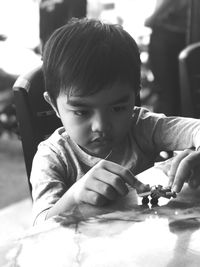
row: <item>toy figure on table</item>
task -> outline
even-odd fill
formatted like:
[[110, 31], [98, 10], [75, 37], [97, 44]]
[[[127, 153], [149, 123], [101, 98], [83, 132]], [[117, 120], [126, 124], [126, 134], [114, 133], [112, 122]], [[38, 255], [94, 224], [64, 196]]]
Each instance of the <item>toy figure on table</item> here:
[[158, 204], [158, 199], [161, 197], [168, 198], [168, 199], [172, 198], [176, 198], [176, 192], [173, 192], [169, 186], [165, 187], [164, 187], [161, 185], [156, 185], [158, 186], [154, 186], [150, 187], [150, 190], [142, 193], [137, 194], [141, 197], [143, 197], [142, 202], [145, 205], [149, 203], [149, 195], [151, 198], [150, 202], [153, 206], [154, 205]]
[[[168, 198], [168, 199], [172, 198], [176, 198], [176, 192], [174, 191], [172, 191], [171, 186], [167, 186], [165, 187], [161, 185], [157, 185], [151, 186], [149, 184], [145, 184], [138, 180], [134, 175], [130, 169], [129, 171], [130, 173], [133, 177], [133, 182], [132, 186], [136, 191], [139, 197], [142, 197], [142, 204], [146, 205], [147, 204], [149, 203], [149, 197], [151, 197], [150, 203], [153, 205], [157, 205], [158, 203], [158, 199], [161, 197]], [[109, 160], [109, 157], [113, 154], [113, 150], [111, 150], [106, 156], [104, 159], [105, 160]], [[165, 164], [172, 161], [172, 158], [171, 158], [164, 162]], [[163, 168], [164, 167], [160, 168], [163, 169]]]

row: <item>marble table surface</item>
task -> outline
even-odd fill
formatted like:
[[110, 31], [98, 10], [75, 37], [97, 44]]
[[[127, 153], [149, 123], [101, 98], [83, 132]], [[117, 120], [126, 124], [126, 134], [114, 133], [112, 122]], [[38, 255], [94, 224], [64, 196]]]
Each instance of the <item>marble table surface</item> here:
[[[69, 214], [62, 214], [51, 219], [42, 224], [29, 229], [24, 235], [0, 245], [0, 266], [5, 267], [41, 267], [59, 267], [63, 266], [102, 267], [124, 266], [137, 267], [195, 267], [200, 266], [200, 190], [191, 190], [186, 184], [180, 194], [174, 199], [169, 200], [161, 197], [157, 206], [145, 205], [141, 205], [141, 198], [136, 194], [135, 190], [130, 188], [129, 194], [106, 207], [96, 209], [94, 206], [83, 205], [78, 207]], [[167, 185], [167, 177], [165, 173], [168, 167], [165, 162], [138, 175], [138, 178], [145, 183]]]

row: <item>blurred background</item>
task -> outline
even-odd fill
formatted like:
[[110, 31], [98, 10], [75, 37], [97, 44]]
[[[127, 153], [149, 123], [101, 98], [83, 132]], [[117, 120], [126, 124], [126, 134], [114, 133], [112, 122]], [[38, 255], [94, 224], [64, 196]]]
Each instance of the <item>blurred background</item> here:
[[[158, 49], [153, 42], [152, 36], [156, 30], [162, 28], [156, 26], [157, 20], [154, 15], [159, 9], [160, 15], [162, 10], [161, 5], [168, 2], [175, 3], [180, 1], [176, 0], [86, 0], [0, 0], [0, 222], [1, 226], [0, 231], [0, 239], [5, 240], [18, 236], [31, 225], [31, 200], [27, 180], [20, 137], [17, 128], [14, 100], [12, 90], [12, 86], [19, 75], [25, 73], [41, 64], [41, 54], [42, 48], [46, 40], [53, 30], [62, 25], [72, 17], [88, 17], [101, 19], [108, 22], [121, 24], [135, 39], [139, 47], [141, 53], [142, 71], [142, 82], [141, 99], [142, 105], [154, 111], [163, 112], [167, 114], [177, 115], [175, 111], [158, 109], [159, 98], [162, 93], [158, 90], [159, 84], [156, 84], [157, 74], [154, 70], [155, 65], [153, 55], [153, 51]], [[184, 36], [182, 30], [175, 31], [175, 35], [178, 36], [177, 32], [180, 32], [183, 39], [181, 45], [177, 53], [188, 44], [200, 40], [199, 35], [199, 9], [194, 8], [194, 4], [200, 8], [199, 0], [181, 0], [182, 4], [185, 1], [188, 7], [184, 10], [176, 6], [176, 10], [182, 10], [181, 19], [183, 19], [183, 15], [187, 17], [184, 27]], [[173, 26], [177, 22], [173, 18], [179, 18], [177, 14], [173, 16], [171, 6], [167, 15], [163, 15], [164, 19], [171, 19]], [[160, 59], [162, 55], [158, 50], [157, 59]], [[156, 42], [159, 43], [159, 37]], [[158, 64], [162, 64], [160, 60]]]

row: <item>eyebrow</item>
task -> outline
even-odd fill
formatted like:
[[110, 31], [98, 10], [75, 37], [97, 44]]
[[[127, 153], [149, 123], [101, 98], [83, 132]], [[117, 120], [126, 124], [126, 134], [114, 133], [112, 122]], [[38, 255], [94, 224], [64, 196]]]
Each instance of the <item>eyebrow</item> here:
[[[83, 100], [85, 99], [79, 98], [77, 99], [69, 99], [67, 102], [67, 104], [75, 107], [84, 107], [93, 106], [92, 104], [86, 101]], [[109, 103], [109, 105], [114, 105], [127, 103], [129, 101], [130, 97], [129, 95], [125, 95], [118, 99], [113, 101], [114, 102]]]

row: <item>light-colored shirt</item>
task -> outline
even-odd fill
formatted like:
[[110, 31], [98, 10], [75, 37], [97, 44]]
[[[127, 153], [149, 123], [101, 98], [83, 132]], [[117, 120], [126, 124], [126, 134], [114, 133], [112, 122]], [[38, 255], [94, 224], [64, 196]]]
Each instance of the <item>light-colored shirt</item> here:
[[[32, 185], [33, 209], [33, 218], [35, 223], [45, 220], [46, 213], [62, 196], [67, 190], [101, 159], [90, 155], [83, 151], [68, 135], [62, 126], [54, 132], [48, 139], [44, 141], [38, 146], [38, 150], [33, 161], [31, 176], [30, 180]], [[152, 166], [160, 151], [166, 151], [183, 150], [187, 148], [198, 148], [200, 145], [200, 120], [196, 119], [175, 117], [166, 117], [165, 115], [153, 113], [143, 108], [135, 107], [133, 111], [132, 122], [130, 130], [124, 142], [123, 147], [115, 148], [115, 153], [119, 153], [119, 159], [117, 163], [131, 170], [135, 175]]]

